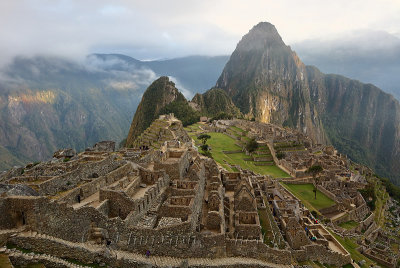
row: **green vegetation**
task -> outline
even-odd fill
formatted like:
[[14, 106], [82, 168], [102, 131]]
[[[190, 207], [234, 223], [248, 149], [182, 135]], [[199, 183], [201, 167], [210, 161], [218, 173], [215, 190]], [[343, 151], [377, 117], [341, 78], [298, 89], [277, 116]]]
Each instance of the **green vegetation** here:
[[63, 160], [63, 162], [67, 162], [71, 160], [70, 159], [69, 157], [65, 157]]
[[284, 152], [279, 151], [276, 153], [276, 157], [280, 160], [284, 158], [286, 156]]
[[207, 134], [202, 134], [198, 136], [197, 139], [201, 140], [203, 145], [205, 145], [207, 141], [207, 140], [211, 138], [211, 136]]
[[361, 267], [368, 267], [372, 264], [375, 263], [369, 259], [365, 256], [356, 250], [359, 246], [353, 239], [347, 238], [342, 238], [331, 231], [329, 230], [330, 232], [338, 241], [350, 254], [353, 260], [354, 260], [357, 262], [358, 262], [365, 259], [366, 263], [364, 266]]
[[315, 199], [317, 199], [317, 188], [316, 188], [319, 182], [319, 177], [318, 179], [317, 175], [324, 170], [323, 169], [320, 165], [312, 165], [305, 173], [312, 174], [314, 182], [314, 187], [313, 191], [315, 195]]
[[231, 119], [234, 117], [240, 117], [241, 115], [239, 110], [233, 103], [229, 96], [223, 89], [214, 88], [209, 90], [203, 94], [196, 94], [192, 101], [200, 106], [202, 113], [214, 119]]
[[351, 221], [344, 222], [339, 224], [339, 226], [345, 229], [352, 229], [360, 225], [358, 224], [360, 223], [351, 220]]
[[254, 139], [250, 139], [246, 144], [246, 150], [249, 152], [253, 152], [258, 148], [258, 144], [256, 140], [253, 138]]
[[258, 212], [259, 217], [260, 221], [262, 235], [264, 236], [264, 243], [270, 246], [273, 246], [273, 242], [272, 244], [273, 239], [272, 226], [271, 228], [270, 223], [265, 209], [259, 209]]
[[286, 188], [302, 201], [305, 206], [311, 211], [314, 210], [318, 211], [321, 209], [329, 207], [335, 205], [335, 202], [324, 194], [318, 190], [316, 191], [317, 199], [314, 198], [314, 194], [313, 192], [314, 188], [313, 184], [284, 184], [282, 185]]
[[386, 189], [386, 190], [390, 196], [400, 202], [400, 187], [395, 186], [394, 184], [389, 181], [390, 180], [386, 178], [382, 178], [378, 177], [381, 181], [385, 187]]
[[[264, 166], [256, 166], [253, 161], [249, 161], [243, 160], [248, 158], [245, 153], [241, 152], [232, 154], [224, 153], [224, 151], [237, 151], [243, 149], [236, 144], [237, 141], [225, 134], [221, 133], [216, 133], [212, 132], [207, 134], [211, 137], [208, 141], [212, 158], [226, 169], [233, 172], [238, 170], [233, 166], [237, 165], [244, 169], [247, 169], [263, 175], [270, 175], [274, 177], [281, 177], [286, 178], [290, 176], [278, 167], [274, 165]], [[187, 126], [185, 129], [191, 131], [187, 133], [197, 141], [197, 131], [200, 125], [196, 125]], [[198, 142], [198, 147], [202, 144]]]
[[186, 100], [177, 100], [168, 104], [160, 110], [159, 115], [165, 114], [174, 113], [175, 117], [182, 121], [183, 126], [185, 126], [193, 124], [199, 121], [200, 117], [200, 114], [192, 108], [191, 108]]
[[207, 134], [202, 134], [198, 136], [197, 139], [202, 141], [202, 143], [200, 147], [202, 151], [202, 154], [208, 157], [212, 158], [212, 156], [210, 152], [209, 153], [209, 148], [210, 148], [208, 144], [206, 144], [207, 140], [211, 138], [211, 136]]
[[368, 182], [370, 183], [363, 189], [360, 189], [359, 191], [363, 197], [366, 202], [368, 206], [372, 211], [375, 210], [376, 195], [375, 192], [375, 186], [372, 182]]

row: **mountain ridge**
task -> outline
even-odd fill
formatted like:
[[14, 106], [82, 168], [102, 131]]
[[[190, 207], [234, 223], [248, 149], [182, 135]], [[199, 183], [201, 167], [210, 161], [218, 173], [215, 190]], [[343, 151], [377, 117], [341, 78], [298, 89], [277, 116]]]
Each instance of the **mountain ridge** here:
[[[399, 114], [400, 106], [397, 100], [389, 94], [370, 84], [366, 84], [337, 75], [321, 73], [317, 68], [304, 65], [294, 51], [283, 43], [282, 39], [276, 35], [276, 29], [271, 23], [260, 23], [252, 28], [241, 40], [230, 58], [215, 86], [225, 90], [246, 117], [253, 117], [260, 122], [267, 122], [299, 129], [309, 136], [317, 143], [331, 143], [354, 160], [371, 166], [381, 175], [389, 177], [396, 183], [400, 185], [399, 168], [396, 163], [400, 163], [400, 118]], [[262, 33], [266, 35], [256, 42], [251, 42]]]

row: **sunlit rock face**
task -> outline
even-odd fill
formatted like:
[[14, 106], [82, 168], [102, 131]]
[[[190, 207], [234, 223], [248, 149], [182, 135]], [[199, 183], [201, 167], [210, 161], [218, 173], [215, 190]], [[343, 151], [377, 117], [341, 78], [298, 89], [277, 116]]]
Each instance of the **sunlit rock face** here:
[[[248, 34], [244, 36], [238, 44], [217, 83], [217, 87], [223, 88], [232, 98], [234, 102], [246, 116], [262, 122], [278, 124], [298, 128], [304, 131], [317, 142], [322, 143], [326, 142], [318, 114], [310, 100], [306, 74], [306, 68], [295, 53], [285, 44], [272, 24], [264, 22], [253, 27]], [[315, 118], [309, 118], [312, 113]]]
[[400, 185], [400, 149], [400, 107], [398, 101], [378, 88], [370, 84], [366, 84], [337, 75], [327, 75], [322, 73], [314, 67], [304, 65], [294, 51], [283, 42], [276, 29], [271, 23], [263, 22], [255, 26], [241, 39], [217, 82], [216, 86], [226, 91], [236, 105], [247, 118], [253, 118], [258, 121], [296, 128], [308, 135], [317, 143], [331, 143], [341, 152], [346, 154], [352, 159], [375, 168], [378, 174], [389, 177], [394, 182]]

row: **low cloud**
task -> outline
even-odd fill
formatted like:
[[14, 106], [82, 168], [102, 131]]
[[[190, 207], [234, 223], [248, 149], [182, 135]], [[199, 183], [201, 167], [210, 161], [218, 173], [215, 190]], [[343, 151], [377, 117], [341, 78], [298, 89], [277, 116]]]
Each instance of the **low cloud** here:
[[171, 76], [169, 76], [170, 80], [174, 82], [177, 89], [184, 95], [187, 100], [191, 100], [193, 98], [194, 94], [193, 92], [183, 86], [179, 80], [175, 77]]

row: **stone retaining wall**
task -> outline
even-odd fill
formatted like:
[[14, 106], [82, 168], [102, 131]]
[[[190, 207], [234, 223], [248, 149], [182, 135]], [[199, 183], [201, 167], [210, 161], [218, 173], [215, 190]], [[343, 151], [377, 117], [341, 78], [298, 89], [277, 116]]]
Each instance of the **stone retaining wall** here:
[[105, 159], [94, 163], [90, 162], [86, 164], [79, 168], [67, 173], [57, 176], [38, 185], [38, 191], [40, 195], [55, 195], [58, 191], [63, 191], [74, 188], [81, 181], [89, 177], [94, 173], [98, 175], [98, 176], [102, 176], [114, 170], [123, 164], [124, 164], [124, 161], [115, 161], [116, 155], [111, 155]]
[[321, 263], [325, 263], [330, 265], [334, 265], [340, 267], [349, 263], [351, 263], [351, 258], [350, 254], [345, 255], [329, 250], [324, 246], [317, 244], [308, 245], [303, 247], [303, 249], [299, 250], [293, 250], [292, 252], [293, 256], [298, 262], [310, 260], [317, 261]]
[[73, 204], [78, 202], [77, 196], [79, 195], [81, 201], [97, 192], [101, 188], [111, 184], [118, 180], [122, 179], [124, 175], [128, 174], [132, 169], [132, 164], [128, 163], [105, 175], [95, 179], [92, 181], [84, 184], [76, 188], [70, 193], [66, 195], [59, 199], [59, 201], [65, 202], [69, 204]]
[[228, 256], [238, 256], [249, 257], [263, 260], [264, 261], [280, 264], [291, 264], [291, 252], [286, 250], [282, 250], [270, 248], [265, 244], [260, 241], [252, 240], [253, 241], [247, 240], [242, 240], [226, 239], [226, 250]]

